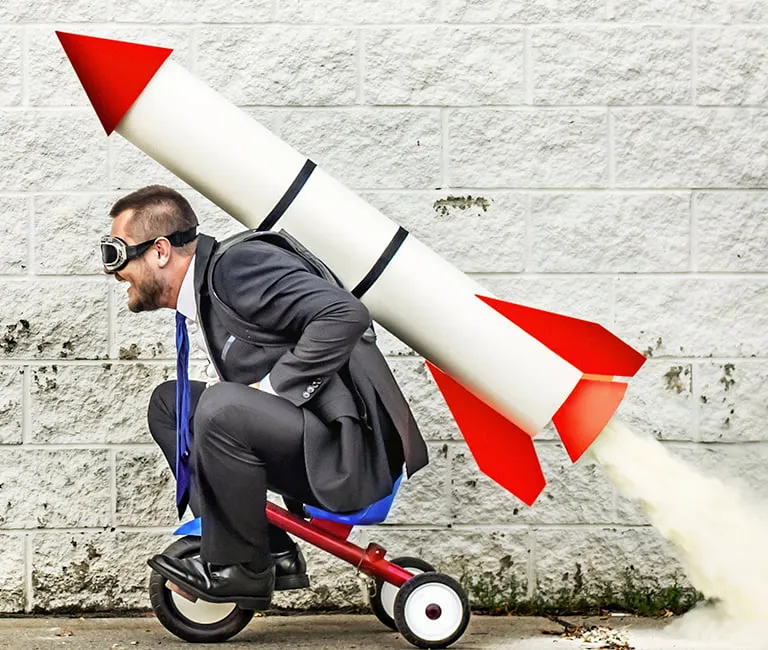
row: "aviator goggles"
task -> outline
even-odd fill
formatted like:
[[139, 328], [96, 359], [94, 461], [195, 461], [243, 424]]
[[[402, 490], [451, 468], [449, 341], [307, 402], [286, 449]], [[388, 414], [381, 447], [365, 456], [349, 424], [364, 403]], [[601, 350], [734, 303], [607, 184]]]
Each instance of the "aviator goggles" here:
[[164, 237], [175, 247], [180, 247], [194, 240], [197, 236], [197, 226], [185, 231], [178, 231], [166, 236], [157, 237], [135, 245], [129, 245], [122, 239], [108, 235], [101, 238], [100, 243], [102, 262], [106, 273], [113, 274], [121, 270], [132, 260], [140, 257], [146, 253], [157, 240]]

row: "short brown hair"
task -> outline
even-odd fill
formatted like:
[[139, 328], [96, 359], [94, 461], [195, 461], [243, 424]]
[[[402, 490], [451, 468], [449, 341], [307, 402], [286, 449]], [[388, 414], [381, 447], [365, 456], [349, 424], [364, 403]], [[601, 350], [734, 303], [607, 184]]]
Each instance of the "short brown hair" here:
[[160, 185], [150, 185], [135, 191], [119, 199], [112, 207], [109, 214], [113, 218], [126, 210], [134, 210], [128, 226], [129, 232], [139, 242], [158, 237], [166, 236], [178, 231], [186, 231], [198, 225], [198, 220], [189, 202], [178, 192], [168, 187]]

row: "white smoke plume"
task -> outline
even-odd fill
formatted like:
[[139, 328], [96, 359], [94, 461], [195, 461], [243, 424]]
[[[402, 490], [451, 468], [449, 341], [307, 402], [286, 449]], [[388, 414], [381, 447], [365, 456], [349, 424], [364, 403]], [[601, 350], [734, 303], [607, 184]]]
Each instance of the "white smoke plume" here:
[[656, 439], [638, 436], [614, 417], [589, 450], [610, 479], [624, 495], [638, 502], [654, 527], [672, 543], [691, 583], [714, 603], [698, 607], [673, 625], [669, 631], [677, 635], [709, 641], [728, 641], [742, 645], [733, 647], [768, 648], [768, 523], [759, 511], [747, 504], [738, 491], [716, 479], [703, 476], [685, 462], [675, 457]]

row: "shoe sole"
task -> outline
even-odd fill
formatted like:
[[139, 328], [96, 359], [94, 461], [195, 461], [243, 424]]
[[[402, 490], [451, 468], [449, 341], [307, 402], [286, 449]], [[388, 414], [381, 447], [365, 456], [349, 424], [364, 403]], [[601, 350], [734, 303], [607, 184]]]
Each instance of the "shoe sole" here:
[[276, 577], [275, 584], [275, 591], [293, 590], [307, 588], [311, 585], [308, 576], [305, 574], [290, 574]]
[[262, 611], [269, 608], [271, 601], [271, 596], [249, 596], [245, 597], [241, 596], [230, 596], [220, 597], [212, 596], [201, 591], [185, 581], [180, 579], [176, 576], [170, 575], [163, 569], [150, 559], [148, 563], [152, 569], [171, 582], [198, 598], [207, 602], [218, 603], [233, 603], [242, 609], [249, 610]]

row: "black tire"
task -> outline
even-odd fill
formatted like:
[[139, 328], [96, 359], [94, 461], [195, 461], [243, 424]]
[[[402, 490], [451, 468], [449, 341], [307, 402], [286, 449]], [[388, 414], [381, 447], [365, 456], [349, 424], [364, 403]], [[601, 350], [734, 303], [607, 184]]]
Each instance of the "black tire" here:
[[470, 613], [469, 603], [466, 594], [457, 581], [450, 577], [439, 573], [425, 573], [413, 577], [401, 587], [395, 600], [394, 619], [398, 630], [407, 641], [420, 648], [445, 648], [454, 643], [463, 635], [469, 623]]
[[[170, 632], [183, 640], [194, 643], [215, 643], [227, 640], [241, 631], [252, 619], [254, 611], [242, 609], [236, 606], [219, 620], [203, 623], [191, 619], [181, 612], [174, 602], [174, 595], [166, 586], [166, 579], [153, 570], [149, 582], [149, 590], [151, 606], [159, 622]], [[189, 536], [179, 539], [163, 551], [165, 555], [181, 558], [200, 554], [200, 537]]]
[[[369, 590], [369, 594], [371, 609], [378, 620], [393, 631], [397, 631], [397, 627], [393, 617], [394, 609], [394, 600], [397, 588], [377, 577]], [[392, 563], [417, 575], [421, 573], [435, 572], [434, 567], [427, 562], [418, 558], [408, 557], [400, 557], [391, 560]]]

